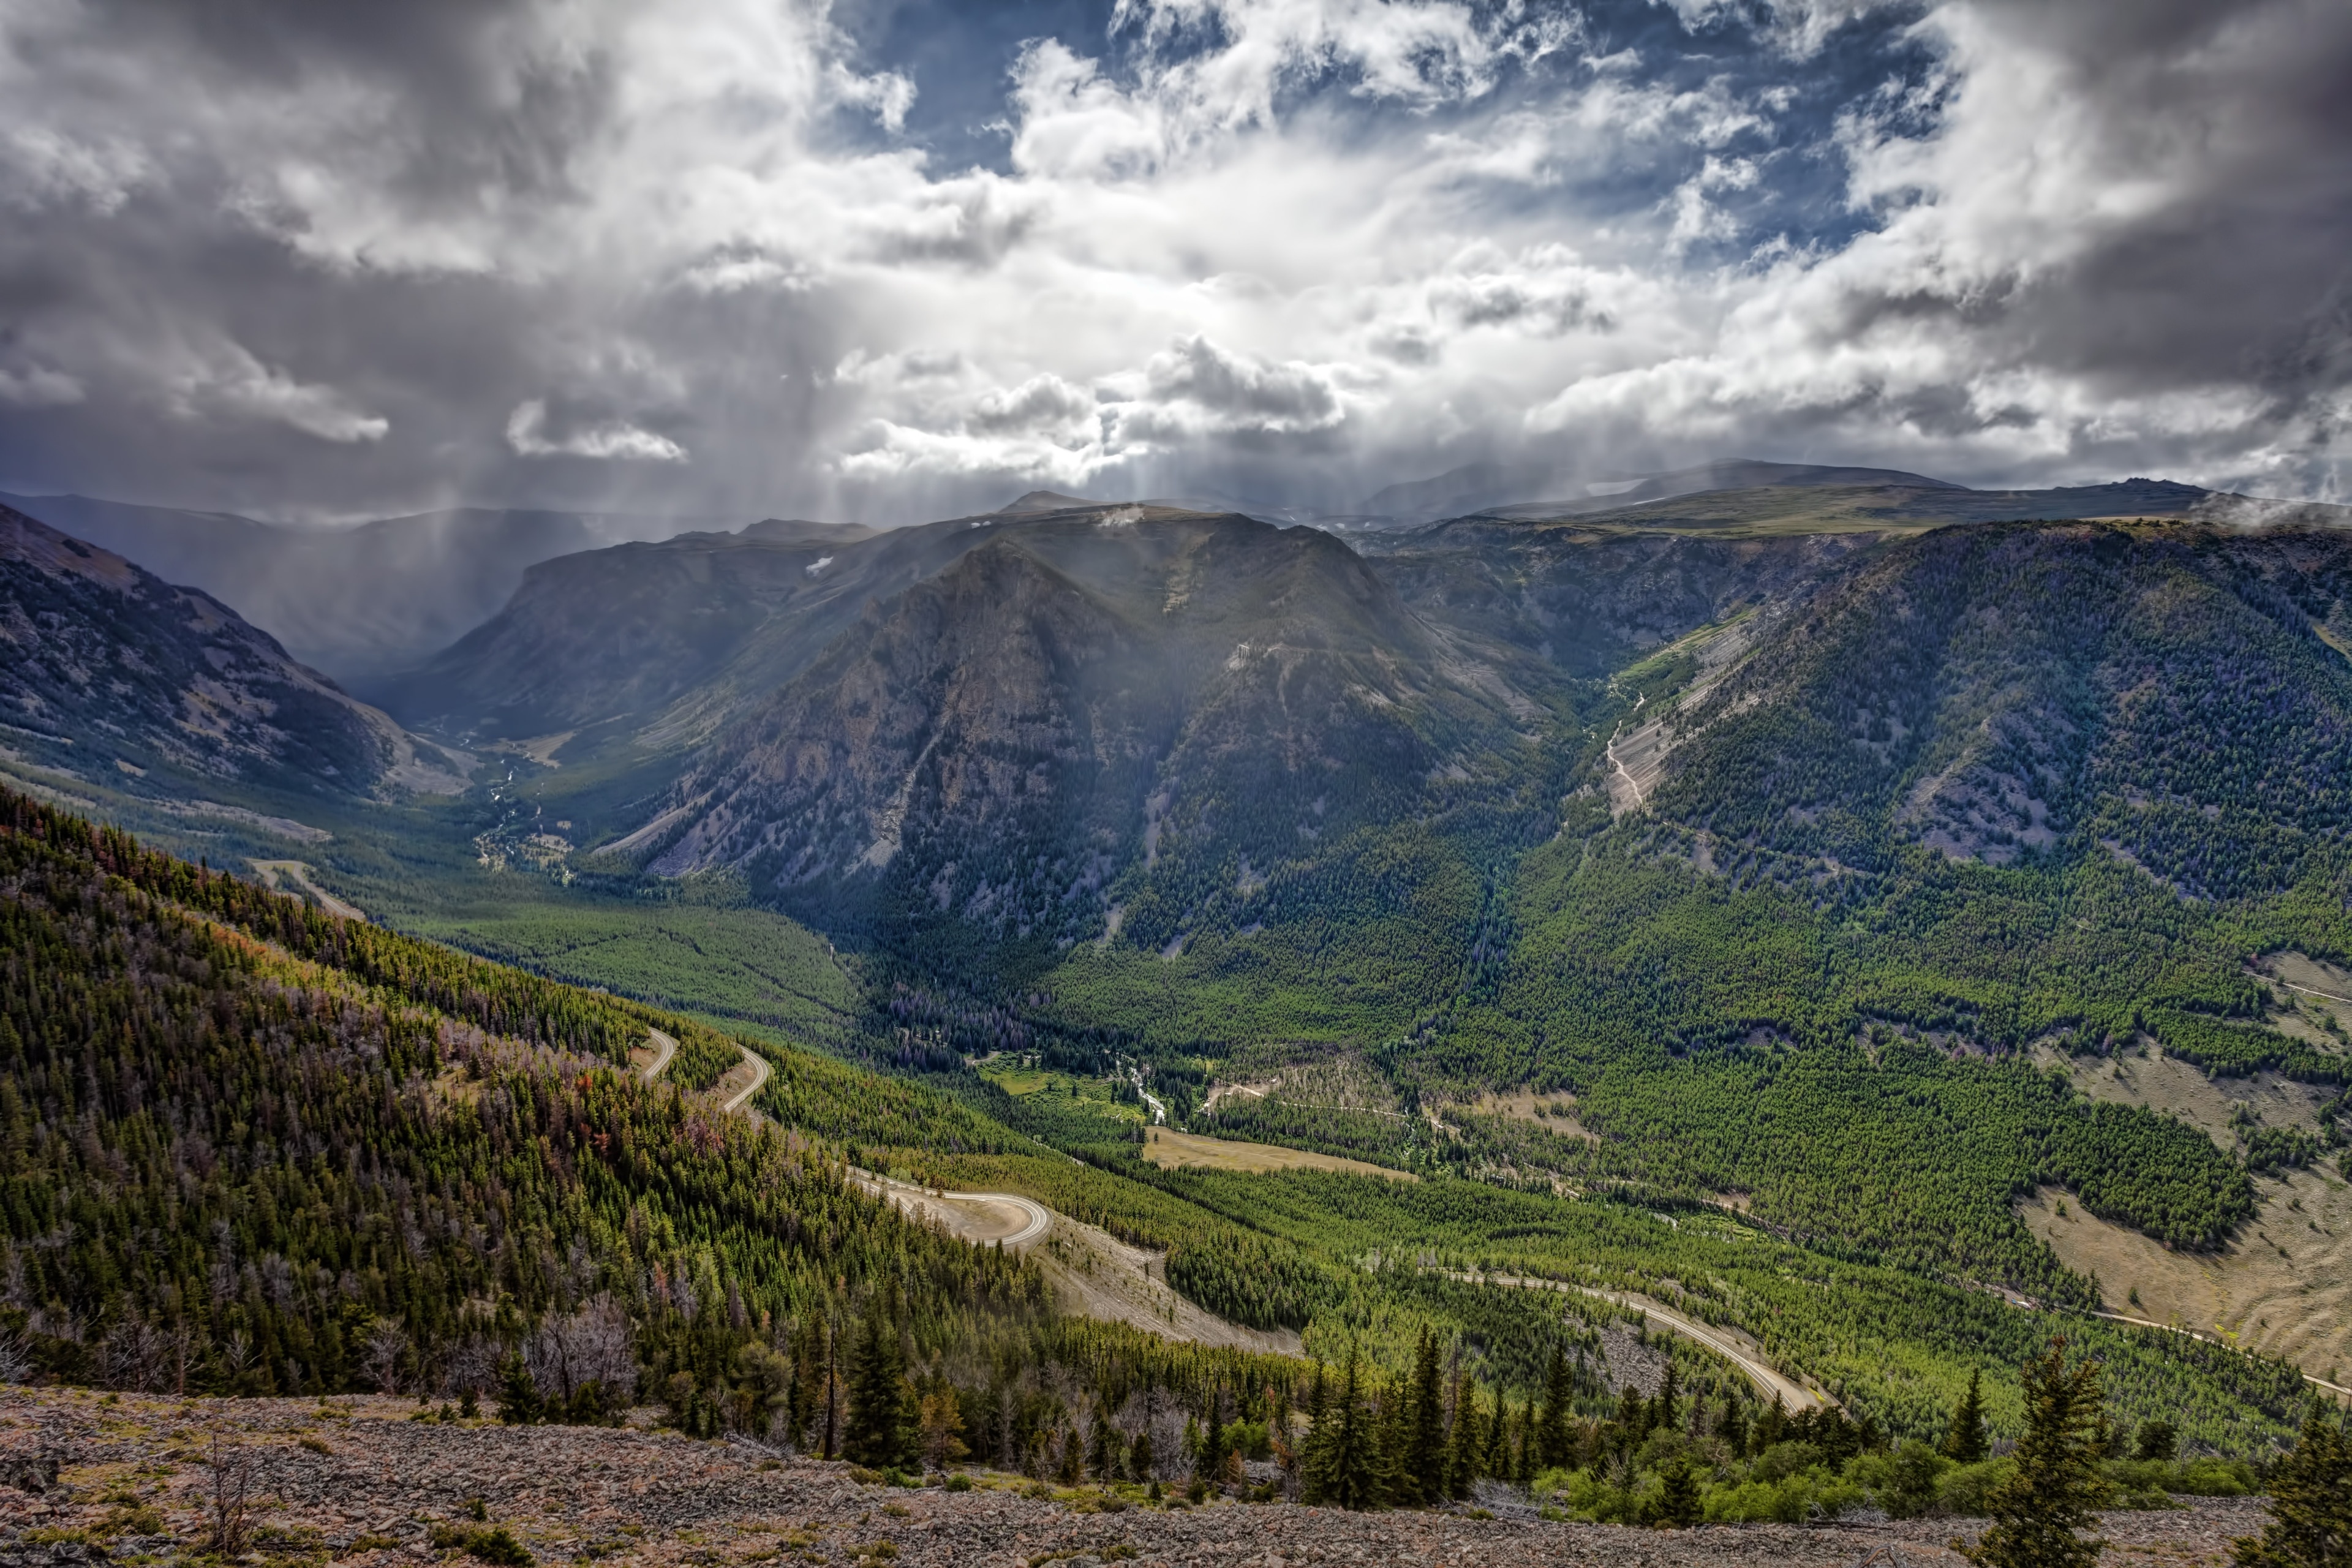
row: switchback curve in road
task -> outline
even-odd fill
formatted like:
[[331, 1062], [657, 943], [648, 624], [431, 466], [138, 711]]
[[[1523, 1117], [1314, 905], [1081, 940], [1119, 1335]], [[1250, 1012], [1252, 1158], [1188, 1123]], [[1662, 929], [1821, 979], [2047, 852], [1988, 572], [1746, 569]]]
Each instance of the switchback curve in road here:
[[654, 1058], [641, 1070], [645, 1081], [653, 1082], [667, 1069], [677, 1048], [678, 1041], [661, 1030], [648, 1028], [649, 1042], [655, 1051]]
[[720, 1110], [730, 1112], [745, 1109], [751, 1099], [771, 1077], [772, 1068], [765, 1058], [739, 1043], [739, 1047], [746, 1063], [752, 1067], [754, 1074], [752, 1080], [748, 1086], [721, 1103]]
[[[1005, 1218], [993, 1226], [979, 1222], [988, 1208], [1013, 1211], [1010, 1233], [978, 1237], [1017, 1248], [1043, 1237], [1052, 1226], [1053, 1214], [1042, 1205], [1019, 1194], [997, 1193], [931, 1193], [927, 1189], [854, 1169], [850, 1178], [863, 1188], [920, 1217], [937, 1217], [948, 1222], [951, 1230], [972, 1231], [1001, 1229]], [[721, 1112], [750, 1111], [750, 1102], [772, 1076], [772, 1066], [763, 1056], [739, 1043], [739, 1050], [754, 1073], [751, 1083], [719, 1103]], [[667, 1069], [678, 1047], [675, 1038], [661, 1031], [648, 1028], [649, 1041], [656, 1055], [641, 1071], [646, 1081], [654, 1081]]]
[[1018, 1194], [980, 1192], [933, 1192], [929, 1189], [854, 1169], [851, 1179], [875, 1195], [881, 1196], [919, 1217], [939, 1217], [956, 1229], [971, 1229], [979, 1212], [992, 1207], [1017, 1212], [1020, 1223], [1010, 1234], [982, 1238], [998, 1241], [1007, 1248], [1024, 1246], [1043, 1237], [1052, 1226], [1053, 1212], [1033, 1200]]

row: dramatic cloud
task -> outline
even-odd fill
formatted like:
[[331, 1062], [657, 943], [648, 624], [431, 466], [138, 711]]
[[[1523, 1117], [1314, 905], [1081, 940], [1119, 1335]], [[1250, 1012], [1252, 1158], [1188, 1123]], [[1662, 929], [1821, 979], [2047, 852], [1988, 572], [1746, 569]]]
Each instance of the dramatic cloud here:
[[2352, 13], [2334, 1], [1600, 0], [1096, 0], [1051, 37], [1019, 33], [1024, 9], [904, 0], [417, 0], [322, 6], [302, 1], [1, 0], [0, 489], [57, 489], [289, 514], [361, 516], [460, 500], [902, 520], [1037, 484], [1111, 494], [1223, 491], [1328, 506], [1475, 458], [1537, 455], [1599, 476], [1723, 455], [1851, 460], [2017, 482], [2158, 473], [2282, 493], [2338, 495], [2352, 426]]

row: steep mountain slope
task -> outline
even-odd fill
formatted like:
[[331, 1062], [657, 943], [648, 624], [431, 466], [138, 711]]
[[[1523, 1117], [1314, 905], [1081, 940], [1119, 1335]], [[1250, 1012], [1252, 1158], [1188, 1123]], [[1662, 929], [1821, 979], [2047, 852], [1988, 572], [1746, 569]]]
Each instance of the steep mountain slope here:
[[[542, 1387], [582, 1420], [677, 1372], [695, 1388], [731, 1380], [734, 1352], [767, 1327], [847, 1313], [887, 1278], [892, 1327], [935, 1347], [1025, 1321], [1044, 1305], [1034, 1268], [951, 1242], [858, 1193], [804, 1142], [641, 1080], [625, 1057], [656, 1025], [684, 1041], [669, 1076], [705, 1084], [736, 1050], [691, 1024], [340, 920], [0, 793], [0, 1176], [11, 1196], [0, 1220], [7, 1272], [0, 1321], [47, 1370], [119, 1386], [226, 1393], [329, 1392], [366, 1385], [488, 1390], [508, 1348], [529, 1348]], [[772, 1094], [795, 1097], [814, 1121], [847, 1117], [912, 1138], [926, 1109], [971, 1136], [983, 1126], [937, 1100], [807, 1058], [781, 1062]]]
[[2352, 596], [2352, 533], [2294, 531], [2249, 535], [2196, 528], [2000, 525], [1938, 532], [1896, 547], [1826, 594], [1805, 615], [1670, 725], [1682, 738], [1654, 800], [1658, 814], [1735, 839], [1833, 855], [1848, 864], [1876, 865], [1899, 843], [1999, 864], [2088, 831], [2187, 893], [2200, 897], [2278, 893], [2352, 829], [2352, 669], [2338, 647]]
[[169, 586], [146, 570], [0, 506], [0, 705], [19, 753], [44, 768], [163, 795], [173, 782], [231, 781], [278, 791], [362, 795], [385, 785], [446, 792], [461, 786], [446, 759], [418, 751], [395, 723], [291, 658], [274, 640], [202, 592]]
[[524, 737], [654, 713], [717, 674], [762, 625], [817, 587], [811, 567], [827, 560], [828, 543], [754, 530], [737, 534], [688, 533], [659, 543], [635, 543], [567, 555], [534, 565], [498, 615], [416, 670], [379, 682], [375, 689], [389, 709], [415, 721], [455, 732]]
[[376, 521], [348, 529], [289, 528], [227, 514], [135, 506], [75, 496], [0, 497], [0, 502], [141, 563], [165, 580], [203, 589], [280, 641], [299, 660], [343, 679], [362, 681], [413, 665], [495, 614], [534, 563], [624, 539], [665, 537], [695, 521], [538, 510], [456, 510]]
[[1123, 875], [1184, 890], [1151, 929], [1161, 942], [1219, 888], [1245, 898], [1318, 840], [1401, 816], [1437, 777], [1507, 769], [1547, 716], [1539, 672], [1505, 649], [1479, 651], [1414, 616], [1358, 556], [1328, 534], [1230, 517], [1099, 507], [1003, 528], [946, 570], [878, 605], [763, 709], [726, 733], [659, 816], [627, 841], [667, 875], [727, 865], [744, 868], [757, 887], [793, 900], [836, 898], [859, 889], [1018, 934], [1071, 939], [1102, 931]]
[[[1574, 1095], [1576, 1137], [1529, 1138], [1528, 1162], [1593, 1181], [1619, 1169], [1738, 1204], [1773, 1223], [2036, 1294], [2073, 1292], [2007, 1206], [2053, 1182], [2084, 1209], [2178, 1248], [2217, 1248], [2249, 1228], [2292, 1222], [2279, 1173], [2336, 1157], [2352, 1067], [2339, 1039], [2291, 1016], [2251, 958], [2352, 952], [2352, 671], [2340, 647], [2352, 590], [2352, 531], [2303, 529], [2246, 533], [2196, 523], [1995, 523], [1884, 541], [1792, 602], [1752, 617], [1723, 662], [1671, 653], [1620, 672], [1608, 743], [1562, 815], [1560, 835], [1521, 862], [1509, 903], [1508, 956], [1381, 1061], [1424, 1097], [1520, 1082]], [[2094, 1103], [2032, 1058], [2105, 1075], [2111, 1054], [2158, 1053], [2227, 1087], [2269, 1072], [2297, 1116], [2225, 1148], [2140, 1104]], [[1604, 809], [1604, 776], [1646, 737], [1654, 771], [1645, 790]]]
[[1423, 617], [1513, 644], [1581, 679], [1606, 676], [1645, 654], [1748, 607], [1790, 603], [1847, 563], [1878, 548], [1885, 536], [1877, 531], [1849, 531], [1718, 538], [1664, 531], [1567, 527], [1543, 528], [1467, 518], [1376, 543], [1364, 540], [1373, 569]]

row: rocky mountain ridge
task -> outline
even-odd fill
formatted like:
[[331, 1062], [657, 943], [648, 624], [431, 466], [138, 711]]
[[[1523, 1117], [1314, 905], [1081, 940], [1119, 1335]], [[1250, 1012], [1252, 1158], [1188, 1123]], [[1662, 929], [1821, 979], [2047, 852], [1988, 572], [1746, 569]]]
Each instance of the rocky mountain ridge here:
[[392, 720], [289, 657], [278, 642], [200, 590], [171, 586], [142, 568], [4, 506], [0, 509], [0, 703], [16, 758], [58, 776], [95, 778], [113, 787], [169, 794], [174, 778], [194, 784], [233, 783], [303, 794], [362, 796], [388, 787], [449, 793], [464, 787], [453, 760], [417, 744]]

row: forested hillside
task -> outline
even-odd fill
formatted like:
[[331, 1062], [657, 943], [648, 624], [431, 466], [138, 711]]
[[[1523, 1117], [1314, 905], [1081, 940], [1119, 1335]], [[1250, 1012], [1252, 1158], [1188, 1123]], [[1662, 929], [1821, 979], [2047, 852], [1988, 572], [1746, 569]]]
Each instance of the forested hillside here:
[[[1407, 1378], [1419, 1343], [1440, 1343], [1488, 1423], [1465, 1475], [1525, 1476], [1570, 1435], [1583, 1453], [1640, 1439], [1620, 1392], [1634, 1368], [1667, 1363], [1710, 1411], [1756, 1408], [1729, 1368], [1683, 1342], [1629, 1333], [1633, 1310], [1584, 1295], [1468, 1282], [1476, 1271], [1664, 1292], [1745, 1330], [1838, 1393], [1868, 1435], [1932, 1434], [1971, 1369], [1990, 1381], [1996, 1428], [2012, 1420], [2005, 1366], [2037, 1321], [1989, 1297], [1869, 1263], [1841, 1263], [1744, 1226], [1675, 1226], [1635, 1208], [1512, 1192], [1437, 1170], [1418, 1188], [1359, 1177], [1261, 1178], [1155, 1170], [1107, 1121], [1058, 1123], [1087, 1163], [1051, 1156], [964, 1098], [795, 1050], [773, 1051], [761, 1122], [719, 1114], [694, 1092], [725, 1067], [734, 1043], [698, 1024], [347, 921], [14, 796], [0, 797], [0, 917], [8, 936], [0, 983], [0, 1333], [33, 1370], [119, 1387], [312, 1393], [361, 1386], [496, 1394], [511, 1418], [604, 1419], [625, 1398], [654, 1401], [688, 1430], [736, 1429], [911, 1464], [918, 1434], [1044, 1473], [1191, 1475], [1221, 1423], [1235, 1447], [1262, 1452], [1285, 1409], [1315, 1409], [1321, 1376], [1309, 1363], [1194, 1348], [1055, 1313], [1039, 1264], [913, 1226], [845, 1180], [842, 1154], [953, 1184], [1031, 1192], [1066, 1214], [1160, 1249], [1175, 1287], [1241, 1322], [1303, 1327], [1318, 1358], [1365, 1363], [1365, 1415], [1396, 1426], [1431, 1395]], [[2277, 1364], [2085, 1321], [2113, 1363], [2122, 1415], [2169, 1411], [2199, 1440], [2235, 1449], [2267, 1442], [2294, 1401], [2294, 1375]], [[656, 1025], [680, 1038], [670, 1083], [646, 1084], [622, 1059]], [[1159, 1459], [1087, 1447], [1112, 1419], [1160, 1444]]]
[[[756, 1324], [836, 1316], [882, 1300], [918, 1343], [951, 1343], [986, 1321], [1020, 1322], [1041, 1310], [1039, 1280], [1024, 1265], [931, 1237], [846, 1187], [836, 1165], [803, 1139], [712, 1114], [674, 1089], [645, 1086], [619, 1064], [645, 1032], [632, 1007], [340, 921], [8, 796], [0, 847], [7, 956], [0, 1040], [8, 1305], [31, 1336], [36, 1361], [68, 1375], [146, 1386], [320, 1392], [367, 1383], [481, 1379], [502, 1346], [617, 1302], [646, 1338], [646, 1365], [720, 1373]], [[636, 1365], [624, 1353], [599, 1374], [635, 1382]]]

